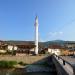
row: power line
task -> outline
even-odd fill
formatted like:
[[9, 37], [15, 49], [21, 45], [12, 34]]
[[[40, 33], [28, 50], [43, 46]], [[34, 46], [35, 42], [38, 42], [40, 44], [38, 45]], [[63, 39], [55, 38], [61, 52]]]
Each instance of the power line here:
[[61, 30], [65, 28], [69, 25], [71, 25], [74, 21], [75, 23], [75, 19], [72, 20], [67, 23], [66, 23], [56, 30]]

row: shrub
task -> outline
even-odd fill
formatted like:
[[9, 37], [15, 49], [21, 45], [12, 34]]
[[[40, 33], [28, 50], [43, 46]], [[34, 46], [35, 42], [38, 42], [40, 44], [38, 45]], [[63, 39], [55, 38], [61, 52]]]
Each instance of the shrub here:
[[0, 61], [0, 68], [13, 68], [15, 64], [16, 66], [17, 62], [15, 61], [6, 61], [2, 60], [4, 61]]
[[16, 55], [16, 50], [13, 50], [12, 55]]
[[27, 64], [21, 61], [17, 64], [23, 65], [23, 66], [27, 65]]

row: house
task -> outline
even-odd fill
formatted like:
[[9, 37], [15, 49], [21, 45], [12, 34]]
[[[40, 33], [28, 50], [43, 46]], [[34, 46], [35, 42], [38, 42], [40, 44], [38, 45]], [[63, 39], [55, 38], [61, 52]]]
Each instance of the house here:
[[21, 44], [19, 45], [15, 45], [18, 47], [17, 52], [18, 53], [27, 53], [25, 54], [33, 53], [35, 49], [35, 45], [25, 44]]
[[0, 41], [0, 53], [5, 53], [15, 51], [17, 53], [28, 53], [28, 54], [32, 52], [34, 52], [35, 48], [35, 45], [30, 42], [29, 44], [29, 42], [21, 41]]
[[52, 54], [61, 55], [62, 55], [62, 51], [65, 49], [61, 46], [59, 45], [50, 45], [48, 48], [48, 52]]
[[2, 40], [0, 40], [0, 54], [3, 53], [3, 54], [7, 52], [6, 50], [6, 46], [8, 45], [4, 44]]
[[11, 52], [11, 51], [15, 50], [16, 52], [18, 50], [18, 46], [14, 45], [12, 45], [8, 44], [7, 46], [7, 50]]
[[75, 42], [73, 41], [69, 41], [65, 43], [65, 45], [69, 52], [68, 55], [75, 55]]

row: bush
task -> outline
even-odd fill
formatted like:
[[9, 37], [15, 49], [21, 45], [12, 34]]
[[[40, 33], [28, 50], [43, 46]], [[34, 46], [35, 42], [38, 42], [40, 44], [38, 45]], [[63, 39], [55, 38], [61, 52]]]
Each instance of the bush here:
[[12, 55], [16, 55], [16, 51], [15, 49], [12, 53]]
[[22, 62], [17, 63], [23, 66], [27, 65], [27, 64], [21, 61]]
[[4, 61], [0, 61], [0, 68], [13, 68], [15, 64], [16, 66], [17, 62], [15, 61], [6, 61], [2, 60]]

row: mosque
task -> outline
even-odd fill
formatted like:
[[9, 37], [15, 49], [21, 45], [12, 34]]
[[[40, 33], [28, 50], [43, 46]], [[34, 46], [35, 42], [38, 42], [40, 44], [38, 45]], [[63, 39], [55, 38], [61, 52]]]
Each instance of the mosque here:
[[[53, 53], [58, 55], [62, 55], [61, 54], [62, 49], [64, 52], [64, 54], [68, 54], [66, 55], [71, 54], [75, 54], [75, 49], [74, 51], [75, 47], [75, 42], [70, 42], [72, 41], [65, 43], [67, 44], [65, 44], [68, 50], [66, 50], [65, 46], [63, 47], [56, 44], [54, 45], [52, 44], [48, 46], [50, 47], [45, 48], [45, 45], [41, 44], [39, 46], [38, 37], [38, 29], [39, 25], [38, 21], [38, 17], [36, 16], [34, 25], [35, 27], [35, 40], [33, 41], [4, 41], [0, 40], [0, 53], [4, 53], [4, 54], [8, 52], [9, 53], [13, 52], [14, 53], [22, 53], [26, 54], [24, 53], [29, 54], [33, 54], [38, 55], [39, 51], [43, 51], [41, 50], [46, 51], [50, 53]], [[69, 50], [70, 52], [71, 53], [68, 52]]]

